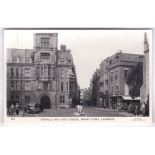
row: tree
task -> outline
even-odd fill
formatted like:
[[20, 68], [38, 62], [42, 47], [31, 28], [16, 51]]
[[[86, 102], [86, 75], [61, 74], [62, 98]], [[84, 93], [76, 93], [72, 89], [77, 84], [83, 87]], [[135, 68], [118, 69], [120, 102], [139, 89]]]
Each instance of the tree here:
[[138, 96], [140, 96], [140, 89], [143, 83], [143, 63], [141, 62], [140, 61], [137, 65], [132, 68], [129, 74], [127, 79], [127, 83], [130, 87], [130, 88], [129, 92], [133, 99], [134, 98]]

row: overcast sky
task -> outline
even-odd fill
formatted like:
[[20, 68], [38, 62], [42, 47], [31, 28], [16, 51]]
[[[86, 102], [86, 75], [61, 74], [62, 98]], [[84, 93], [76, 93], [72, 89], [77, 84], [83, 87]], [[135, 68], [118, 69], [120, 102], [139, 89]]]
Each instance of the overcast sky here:
[[147, 32], [148, 38], [151, 37], [151, 31], [145, 30], [40, 30], [42, 31], [34, 30], [5, 30], [4, 34], [4, 38], [5, 48], [27, 48], [32, 49], [33, 47], [33, 33], [39, 32], [50, 33], [55, 32], [53, 33], [58, 33], [58, 46], [60, 47], [61, 44], [66, 44], [67, 48], [71, 50], [76, 68], [77, 75], [78, 81], [80, 88], [84, 88], [89, 87], [90, 81], [92, 77], [92, 75], [101, 62], [103, 60], [108, 57], [113, 55], [114, 54], [119, 50], [123, 50], [121, 51], [125, 53], [130, 53], [143, 54], [144, 31], [145, 32]]

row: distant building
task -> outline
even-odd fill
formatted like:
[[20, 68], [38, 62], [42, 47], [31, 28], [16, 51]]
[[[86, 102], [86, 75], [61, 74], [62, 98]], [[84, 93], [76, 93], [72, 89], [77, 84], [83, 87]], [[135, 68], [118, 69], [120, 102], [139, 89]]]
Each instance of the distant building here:
[[95, 106], [97, 105], [99, 100], [100, 86], [100, 69], [96, 69], [96, 70], [93, 75], [92, 78], [91, 82], [92, 84], [92, 105]]
[[81, 89], [80, 92], [80, 97], [81, 103], [85, 106], [89, 106], [91, 103], [91, 92], [90, 88], [84, 88], [86, 89]]
[[[137, 65], [139, 62], [143, 62], [144, 55], [136, 54], [122, 53], [122, 51], [117, 52], [117, 53], [101, 62], [100, 67], [100, 68], [97, 72], [98, 74], [95, 73], [93, 76], [94, 77], [93, 80], [95, 83], [92, 82], [94, 89], [95, 87], [94, 92], [96, 96], [96, 101], [98, 106], [112, 107], [116, 105], [118, 99], [119, 99], [124, 102], [127, 102], [132, 99], [129, 93], [129, 87], [127, 83], [127, 78], [130, 72], [132, 67]], [[102, 103], [100, 102], [100, 98], [102, 98]], [[140, 98], [137, 98], [137, 100], [140, 100]]]
[[22, 107], [30, 103], [36, 103], [40, 104], [45, 108], [57, 108], [64, 107], [69, 108], [70, 104], [70, 97], [72, 100], [72, 104], [78, 100], [77, 89], [78, 91], [76, 74], [72, 56], [71, 51], [67, 49], [65, 45], [61, 45], [59, 50], [57, 46], [58, 40], [58, 33], [34, 33], [34, 49], [7, 49], [7, 55], [8, 53], [7, 62], [7, 96], [8, 108], [12, 104], [16, 104], [17, 101]]
[[144, 102], [146, 103], [144, 104], [147, 104], [149, 99], [149, 43], [147, 38], [147, 34], [145, 32], [144, 39], [144, 51], [145, 57], [143, 61], [143, 84], [141, 88], [140, 94], [141, 98], [141, 103]]

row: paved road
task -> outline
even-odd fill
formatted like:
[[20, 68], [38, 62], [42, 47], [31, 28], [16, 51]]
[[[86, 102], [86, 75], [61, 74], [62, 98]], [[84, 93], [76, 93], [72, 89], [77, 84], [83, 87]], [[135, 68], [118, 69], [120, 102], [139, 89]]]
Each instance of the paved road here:
[[[71, 108], [73, 109], [55, 109], [57, 110], [49, 109], [44, 109], [44, 111], [38, 114], [29, 114], [23, 116], [25, 117], [76, 117], [78, 116], [74, 114], [78, 111], [77, 110], [76, 108]], [[115, 110], [109, 109], [105, 109], [94, 107], [84, 107], [83, 112], [85, 113], [84, 117], [119, 117], [124, 116], [120, 114]]]

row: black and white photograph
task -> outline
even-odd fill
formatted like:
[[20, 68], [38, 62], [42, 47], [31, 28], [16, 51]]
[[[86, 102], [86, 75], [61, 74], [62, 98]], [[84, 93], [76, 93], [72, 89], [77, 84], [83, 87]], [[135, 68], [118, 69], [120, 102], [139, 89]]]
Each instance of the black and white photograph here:
[[150, 88], [150, 56], [152, 48], [152, 29], [95, 29], [91, 28], [61, 29], [4, 29], [4, 45], [6, 64], [6, 100], [5, 109], [6, 117], [10, 118], [15, 117], [52, 117], [77, 117], [88, 118], [95, 117], [104, 118], [108, 117], [112, 118], [125, 117], [150, 117], [151, 113]]

